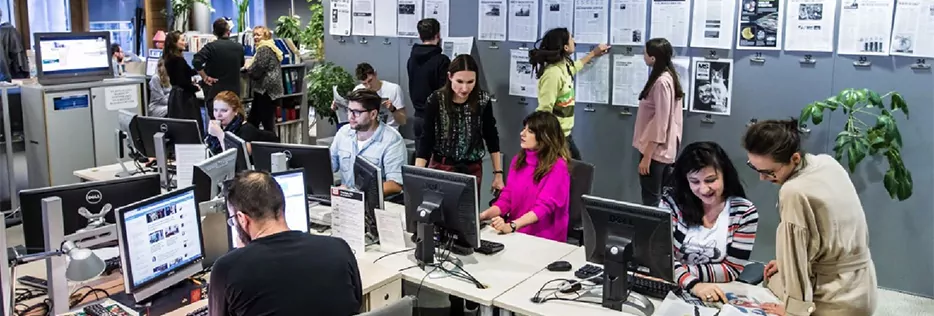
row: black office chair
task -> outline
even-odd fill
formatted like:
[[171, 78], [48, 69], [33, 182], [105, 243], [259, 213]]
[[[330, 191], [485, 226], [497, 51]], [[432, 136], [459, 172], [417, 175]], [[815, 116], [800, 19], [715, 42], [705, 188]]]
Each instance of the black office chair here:
[[594, 166], [586, 162], [575, 160], [571, 160], [569, 164], [571, 175], [569, 209], [569, 214], [568, 243], [579, 245], [583, 245], [583, 235], [582, 216], [583, 210], [582, 195], [591, 193], [594, 171]]

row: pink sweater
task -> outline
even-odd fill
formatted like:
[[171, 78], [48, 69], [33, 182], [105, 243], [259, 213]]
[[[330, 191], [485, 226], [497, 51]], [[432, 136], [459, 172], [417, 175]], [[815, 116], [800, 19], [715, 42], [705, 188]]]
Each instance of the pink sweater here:
[[513, 159], [508, 176], [508, 182], [495, 203], [500, 209], [503, 217], [508, 215], [509, 220], [514, 221], [529, 212], [535, 213], [538, 218], [537, 222], [518, 229], [519, 232], [561, 242], [566, 242], [567, 238], [569, 215], [570, 175], [567, 163], [564, 159], [559, 159], [545, 176], [538, 183], [534, 183], [534, 174], [538, 161], [535, 151], [526, 150], [526, 157], [527, 165], [521, 169], [516, 170], [516, 161], [518, 155]]
[[[636, 117], [632, 145], [644, 155], [650, 155], [654, 161], [669, 164], [673, 163], [676, 156], [676, 152], [682, 137], [683, 115], [681, 100], [675, 100], [673, 77], [665, 71], [653, 84], [646, 98], [640, 101]], [[657, 144], [655, 152], [649, 153], [642, 152], [650, 141]]]

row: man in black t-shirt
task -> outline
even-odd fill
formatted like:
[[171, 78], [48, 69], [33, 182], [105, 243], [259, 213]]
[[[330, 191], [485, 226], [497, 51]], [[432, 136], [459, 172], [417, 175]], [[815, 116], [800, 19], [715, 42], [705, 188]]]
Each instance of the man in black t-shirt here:
[[363, 303], [361, 282], [356, 260], [349, 246], [342, 240], [337, 238], [311, 235], [306, 232], [290, 231], [286, 223], [284, 213], [284, 193], [277, 183], [268, 173], [257, 171], [244, 171], [237, 175], [227, 187], [228, 223], [236, 229], [244, 246], [233, 250], [216, 261], [213, 266], [209, 284], [209, 314], [213, 316], [228, 315], [325, 315], [341, 316], [358, 314]]

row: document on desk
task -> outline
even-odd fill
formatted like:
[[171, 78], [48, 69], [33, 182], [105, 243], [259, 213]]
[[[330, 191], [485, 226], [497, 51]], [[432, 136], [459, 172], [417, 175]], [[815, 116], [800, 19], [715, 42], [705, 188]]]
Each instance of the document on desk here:
[[375, 209], [374, 211], [377, 223], [376, 222], [379, 235], [380, 249], [384, 252], [391, 252], [405, 249], [405, 241], [403, 215], [398, 210], [394, 211], [389, 210]]
[[175, 144], [175, 151], [176, 179], [177, 188], [183, 188], [192, 185], [193, 179], [193, 171], [194, 165], [206, 159], [206, 148], [204, 144]]
[[658, 307], [653, 314], [654, 315], [664, 316], [669, 315], [686, 315], [709, 316], [717, 315], [719, 310], [714, 308], [703, 306], [694, 305], [683, 300], [679, 297], [671, 292], [669, 292], [663, 302]]
[[332, 236], [343, 239], [350, 247], [353, 252], [362, 254], [365, 250], [365, 216], [364, 193], [360, 191], [336, 187], [331, 187], [331, 193], [332, 215]]

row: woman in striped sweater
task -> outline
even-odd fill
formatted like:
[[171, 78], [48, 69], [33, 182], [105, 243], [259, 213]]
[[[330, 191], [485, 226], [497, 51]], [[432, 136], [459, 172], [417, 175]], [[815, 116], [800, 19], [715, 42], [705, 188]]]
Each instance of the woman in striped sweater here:
[[741, 273], [749, 258], [754, 244], [758, 218], [755, 206], [747, 199], [736, 169], [723, 149], [714, 142], [696, 142], [687, 146], [675, 162], [668, 189], [661, 200], [660, 207], [670, 210], [672, 214], [675, 278], [679, 285], [701, 299], [709, 301], [726, 301], [724, 293], [716, 284], [731, 282]]

